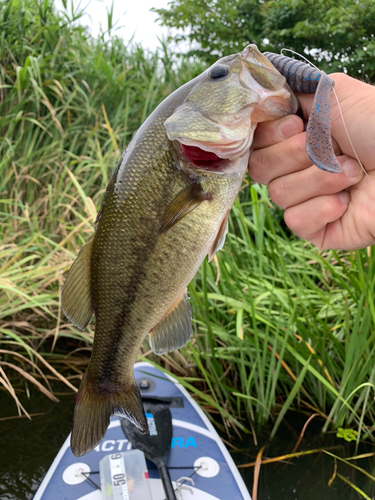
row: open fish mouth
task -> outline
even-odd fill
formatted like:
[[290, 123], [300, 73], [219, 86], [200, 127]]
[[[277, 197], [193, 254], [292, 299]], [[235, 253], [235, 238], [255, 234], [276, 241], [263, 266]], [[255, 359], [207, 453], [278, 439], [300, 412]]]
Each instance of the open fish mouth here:
[[219, 157], [217, 154], [211, 151], [206, 151], [197, 146], [191, 146], [180, 143], [180, 148], [182, 155], [186, 157], [191, 164], [201, 169], [206, 170], [211, 170], [220, 171], [226, 168], [230, 162], [228, 159]]
[[[251, 125], [250, 120], [248, 120], [249, 124], [246, 128], [246, 134], [238, 140], [234, 137], [224, 137], [221, 142], [203, 141], [196, 141], [178, 137], [178, 141], [182, 157], [185, 157], [196, 167], [208, 170], [215, 170], [217, 171], [225, 169], [231, 161], [241, 158], [247, 154], [253, 140], [255, 125]], [[223, 129], [221, 128], [221, 134], [223, 137]]]
[[231, 116], [226, 116], [224, 121], [218, 117], [206, 116], [202, 113], [192, 108], [187, 104], [183, 104], [165, 123], [168, 138], [172, 141], [176, 140], [179, 144], [181, 152], [194, 166], [201, 168], [217, 168], [224, 167], [230, 161], [236, 160], [246, 155], [251, 145], [256, 124], [251, 122], [251, 116], [253, 109], [251, 104], [239, 110]]

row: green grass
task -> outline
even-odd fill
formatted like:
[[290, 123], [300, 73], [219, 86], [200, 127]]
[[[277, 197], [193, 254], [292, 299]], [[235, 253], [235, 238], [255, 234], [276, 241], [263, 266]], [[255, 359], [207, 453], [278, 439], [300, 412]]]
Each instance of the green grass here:
[[[93, 327], [81, 333], [62, 316], [59, 299], [64, 277], [79, 249], [92, 232], [92, 224], [113, 168], [131, 137], [150, 112], [172, 91], [203, 69], [198, 62], [176, 58], [165, 45], [160, 54], [147, 52], [137, 45], [126, 46], [116, 37], [92, 39], [85, 30], [53, 11], [53, 0], [3, 0], [0, 6], [0, 384], [16, 398], [19, 391], [28, 391], [29, 384], [41, 385], [47, 397], [52, 397], [50, 380], [59, 379], [70, 389], [78, 386], [93, 339]], [[232, 211], [226, 245], [211, 264], [205, 261], [190, 287], [195, 334], [189, 345], [180, 351], [158, 358], [144, 348], [142, 355], [176, 374], [216, 422], [229, 431], [258, 432], [266, 422], [273, 422], [273, 436], [287, 410], [321, 414], [325, 422], [324, 429], [341, 427], [358, 429], [358, 439], [372, 439], [374, 386], [375, 314], [374, 302], [375, 254], [373, 248], [355, 252], [319, 252], [309, 244], [291, 235], [282, 222], [282, 214], [270, 202], [265, 188], [246, 181]]]
[[374, 310], [374, 253], [372, 249], [350, 253], [327, 252], [322, 255], [310, 245], [286, 235], [264, 187], [254, 185], [243, 189], [241, 202], [237, 201], [232, 212], [230, 231], [224, 251], [218, 253], [218, 267], [205, 263], [195, 281], [192, 296], [199, 332], [204, 333], [187, 355], [205, 366], [204, 378], [215, 390], [219, 405], [224, 405], [234, 415], [245, 415], [258, 428], [271, 417], [274, 421], [271, 438], [275, 433], [285, 412], [290, 408], [311, 413], [317, 412], [326, 420], [325, 431], [330, 426], [352, 426], [360, 430], [361, 437], [370, 437], [374, 418], [372, 401], [374, 378], [373, 358], [375, 353]]

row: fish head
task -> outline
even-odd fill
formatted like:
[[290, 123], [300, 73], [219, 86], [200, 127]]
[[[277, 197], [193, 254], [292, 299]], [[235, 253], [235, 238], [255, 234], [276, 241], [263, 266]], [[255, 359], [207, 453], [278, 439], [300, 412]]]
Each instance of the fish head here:
[[251, 44], [239, 53], [221, 58], [196, 79], [196, 83], [186, 97], [184, 101], [164, 123], [170, 141], [177, 141], [182, 152], [192, 164], [200, 168], [215, 169], [224, 163], [219, 160], [231, 161], [245, 156], [250, 150], [256, 125], [262, 121], [277, 119], [288, 114], [295, 113], [298, 107], [298, 102], [286, 83], [285, 77], [281, 75], [255, 45]]

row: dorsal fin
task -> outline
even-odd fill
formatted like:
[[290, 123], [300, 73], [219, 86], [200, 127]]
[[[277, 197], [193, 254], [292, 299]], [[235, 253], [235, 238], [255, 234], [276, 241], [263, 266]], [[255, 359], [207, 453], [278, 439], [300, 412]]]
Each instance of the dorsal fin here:
[[112, 173], [111, 177], [108, 184], [102, 200], [101, 206], [97, 214], [97, 216], [94, 222], [95, 225], [99, 223], [100, 220], [110, 191], [115, 182], [116, 177], [119, 169], [123, 160], [125, 152], [124, 152], [121, 157]]
[[93, 313], [93, 308], [91, 294], [91, 259], [93, 240], [93, 235], [88, 242], [83, 246], [79, 253], [70, 270], [62, 291], [62, 308], [65, 315], [77, 328], [84, 330], [91, 320]]
[[192, 323], [191, 325], [192, 315], [191, 308], [188, 302], [188, 294], [186, 290], [180, 298], [175, 303], [160, 322], [149, 332], [149, 343], [153, 352], [160, 355], [174, 350], [184, 346], [189, 340], [192, 335]]

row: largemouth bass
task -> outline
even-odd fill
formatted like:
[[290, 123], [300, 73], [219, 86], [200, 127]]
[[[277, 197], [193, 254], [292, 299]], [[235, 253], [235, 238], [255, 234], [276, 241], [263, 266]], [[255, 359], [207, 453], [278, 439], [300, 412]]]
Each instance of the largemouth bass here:
[[139, 129], [118, 163], [111, 179], [95, 224], [96, 232], [81, 250], [70, 271], [62, 292], [62, 306], [65, 314], [79, 329], [85, 329], [94, 312], [96, 317], [95, 335], [91, 359], [77, 395], [70, 448], [76, 456], [81, 456], [94, 448], [104, 436], [112, 414], [116, 413], [128, 417], [144, 434], [148, 430], [139, 391], [133, 377], [133, 366], [144, 338], [148, 335], [151, 348], [158, 355], [184, 346], [192, 336], [191, 309], [188, 302], [187, 287], [206, 255], [211, 259], [224, 242], [229, 214], [247, 168], [253, 134], [257, 123], [278, 118], [297, 111], [298, 103], [283, 77], [254, 45], [249, 45], [241, 53], [222, 58], [198, 77], [180, 88], [163, 101]]

